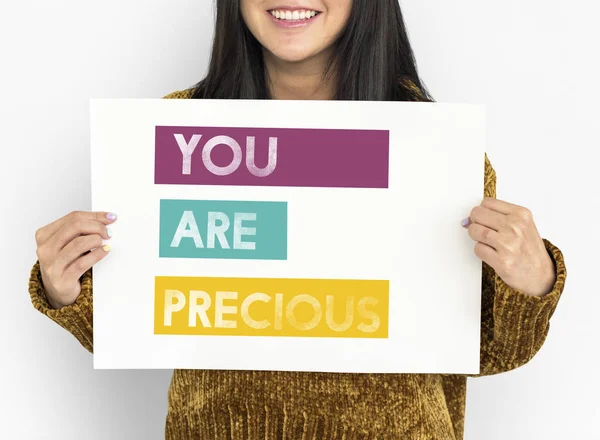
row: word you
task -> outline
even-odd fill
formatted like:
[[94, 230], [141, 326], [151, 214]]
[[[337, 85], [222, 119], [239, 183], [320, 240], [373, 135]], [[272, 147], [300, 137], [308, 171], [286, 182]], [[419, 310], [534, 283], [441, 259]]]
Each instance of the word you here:
[[[235, 172], [239, 167], [242, 162], [243, 153], [241, 147], [237, 141], [232, 137], [224, 135], [218, 135], [207, 140], [202, 149], [201, 157], [206, 170], [217, 176], [226, 176]], [[253, 175], [257, 177], [265, 177], [270, 175], [275, 169], [277, 165], [277, 137], [269, 137], [268, 156], [268, 161], [266, 166], [262, 168], [257, 167], [255, 163], [255, 136], [246, 136], [246, 159], [245, 163], [248, 171]], [[192, 135], [190, 141], [186, 141], [184, 135], [180, 133], [173, 133], [175, 139], [183, 156], [182, 161], [182, 174], [187, 175], [191, 174], [192, 157], [203, 136], [199, 134]], [[233, 157], [228, 165], [224, 166], [217, 165], [212, 161], [211, 154], [214, 148], [219, 145], [223, 145], [229, 147], [233, 153]]]
[[388, 188], [389, 168], [389, 130], [359, 130], [335, 129], [230, 127], [155, 126], [155, 184], [262, 186], [364, 188]]

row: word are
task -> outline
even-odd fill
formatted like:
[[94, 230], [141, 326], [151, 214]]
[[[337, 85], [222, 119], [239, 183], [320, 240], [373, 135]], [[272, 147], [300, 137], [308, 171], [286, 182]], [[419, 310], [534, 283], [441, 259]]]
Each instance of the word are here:
[[216, 200], [160, 200], [160, 257], [185, 258], [213, 258], [287, 260], [287, 202], [222, 201]]
[[[229, 229], [231, 223], [229, 218], [224, 212], [213, 212], [209, 211], [207, 218], [207, 248], [215, 248], [215, 240], [219, 240], [219, 244], [222, 249], [230, 249], [229, 243], [225, 234]], [[204, 246], [193, 211], [184, 211], [171, 243], [170, 247], [179, 247], [182, 238], [191, 238], [196, 248], [203, 248]], [[233, 241], [233, 248], [238, 249], [255, 250], [255, 242], [246, 242], [242, 241], [242, 235], [256, 235], [256, 228], [242, 226], [243, 221], [256, 221], [256, 213], [234, 213]]]

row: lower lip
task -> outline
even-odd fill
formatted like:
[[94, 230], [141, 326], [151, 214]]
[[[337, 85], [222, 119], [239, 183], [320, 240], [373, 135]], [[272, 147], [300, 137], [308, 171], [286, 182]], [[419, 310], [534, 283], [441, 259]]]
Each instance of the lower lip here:
[[308, 25], [314, 22], [321, 14], [317, 14], [309, 19], [294, 21], [281, 20], [274, 17], [268, 10], [266, 12], [276, 25], [285, 28], [294, 28], [303, 27]]

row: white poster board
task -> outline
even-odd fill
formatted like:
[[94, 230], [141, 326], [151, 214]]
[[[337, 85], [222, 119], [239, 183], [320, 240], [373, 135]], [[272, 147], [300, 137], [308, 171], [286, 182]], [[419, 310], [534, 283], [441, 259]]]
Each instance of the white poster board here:
[[483, 105], [389, 102], [180, 100], [91, 100], [92, 209], [117, 213], [109, 255], [94, 267], [94, 368], [225, 369], [393, 373], [479, 373], [481, 262], [473, 252], [474, 243], [459, 223], [483, 197], [485, 134], [485, 113]]

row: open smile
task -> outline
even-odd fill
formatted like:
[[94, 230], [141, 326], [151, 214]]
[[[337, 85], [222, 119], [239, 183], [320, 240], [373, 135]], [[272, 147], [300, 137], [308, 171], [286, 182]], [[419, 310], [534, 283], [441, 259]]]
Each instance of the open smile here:
[[288, 8], [283, 7], [266, 11], [277, 24], [284, 27], [294, 27], [306, 25], [315, 20], [321, 13], [321, 11], [313, 10], [302, 8]]

